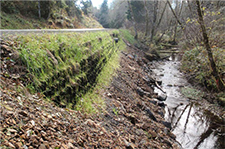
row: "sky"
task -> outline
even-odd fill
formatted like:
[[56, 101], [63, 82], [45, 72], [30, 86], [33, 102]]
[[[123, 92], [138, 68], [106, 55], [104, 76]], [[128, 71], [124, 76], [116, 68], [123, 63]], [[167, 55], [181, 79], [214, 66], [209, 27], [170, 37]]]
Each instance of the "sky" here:
[[[92, 3], [94, 7], [100, 8], [100, 7], [104, 0], [92, 0]], [[114, 0], [108, 0], [108, 6], [110, 6], [110, 3]]]

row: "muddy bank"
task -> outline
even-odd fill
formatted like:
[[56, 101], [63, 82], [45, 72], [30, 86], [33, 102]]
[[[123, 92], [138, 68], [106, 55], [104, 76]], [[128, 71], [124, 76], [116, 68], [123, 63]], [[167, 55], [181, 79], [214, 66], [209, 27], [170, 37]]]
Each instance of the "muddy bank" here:
[[130, 49], [126, 52], [122, 52], [121, 57], [121, 69], [117, 72], [117, 76], [113, 79], [112, 84], [108, 89], [104, 91], [105, 98], [107, 103], [108, 123], [105, 123], [105, 127], [112, 132], [116, 133], [117, 135], [130, 141], [127, 142], [133, 145], [137, 148], [179, 148], [174, 135], [170, 132], [171, 127], [169, 123], [164, 120], [164, 105], [161, 101], [157, 100], [158, 96], [154, 92], [154, 83], [150, 81], [151, 77], [148, 73], [151, 71], [147, 65], [149, 61], [144, 58], [145, 54], [141, 51]]

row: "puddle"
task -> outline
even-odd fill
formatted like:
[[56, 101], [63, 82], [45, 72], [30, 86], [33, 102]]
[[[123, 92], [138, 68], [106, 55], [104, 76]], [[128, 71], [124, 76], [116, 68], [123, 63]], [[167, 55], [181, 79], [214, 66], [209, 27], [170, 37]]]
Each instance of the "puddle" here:
[[[165, 112], [165, 117], [166, 121], [171, 122], [172, 128], [172, 132], [176, 135], [176, 139], [184, 149], [220, 149], [225, 148], [225, 126], [224, 122], [211, 114], [205, 110], [202, 110], [202, 107], [186, 98], [180, 93], [180, 89], [185, 86], [190, 86], [190, 85], [178, 69], [181, 62], [174, 60], [169, 61], [161, 62], [156, 62], [156, 69], [153, 69], [153, 72], [158, 76], [157, 80], [162, 80], [162, 89], [166, 92], [167, 96], [167, 100], [165, 102], [167, 105], [165, 109], [166, 113]], [[156, 93], [163, 94], [159, 89], [155, 88]]]

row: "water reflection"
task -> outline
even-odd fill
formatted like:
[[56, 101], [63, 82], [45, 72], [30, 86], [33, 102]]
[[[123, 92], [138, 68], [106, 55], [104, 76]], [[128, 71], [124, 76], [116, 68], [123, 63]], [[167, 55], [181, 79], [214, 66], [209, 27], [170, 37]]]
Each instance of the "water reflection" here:
[[[190, 101], [186, 98], [181, 95], [180, 91], [180, 87], [189, 85], [180, 72], [178, 71], [179, 63], [172, 58], [171, 61], [160, 63], [157, 67], [153, 72], [160, 76], [159, 80], [163, 81], [162, 87], [164, 91], [166, 91], [167, 96], [167, 100], [165, 102], [167, 105], [165, 109], [166, 110], [165, 119], [169, 122], [171, 122], [173, 132], [176, 136], [177, 141], [181, 144], [183, 149], [212, 149], [216, 148], [220, 149], [225, 148], [225, 141], [224, 137], [225, 127], [224, 121], [223, 121], [206, 111], [201, 109], [199, 105]], [[164, 94], [156, 88], [155, 90], [160, 94]]]

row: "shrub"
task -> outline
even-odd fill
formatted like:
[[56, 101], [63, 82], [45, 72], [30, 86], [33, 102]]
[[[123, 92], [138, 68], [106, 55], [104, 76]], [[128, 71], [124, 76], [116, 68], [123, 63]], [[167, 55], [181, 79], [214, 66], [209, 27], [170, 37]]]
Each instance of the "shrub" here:
[[[199, 46], [199, 47], [194, 48], [185, 52], [182, 59], [182, 64], [181, 68], [184, 72], [188, 73], [191, 78], [192, 81], [197, 81], [197, 83], [201, 84], [206, 87], [206, 88], [211, 90], [216, 88], [216, 83], [213, 76], [212, 77], [212, 72], [208, 58], [207, 52], [204, 47]], [[214, 59], [218, 70], [220, 75], [225, 72], [225, 54], [224, 49], [216, 47], [212, 47]]]

